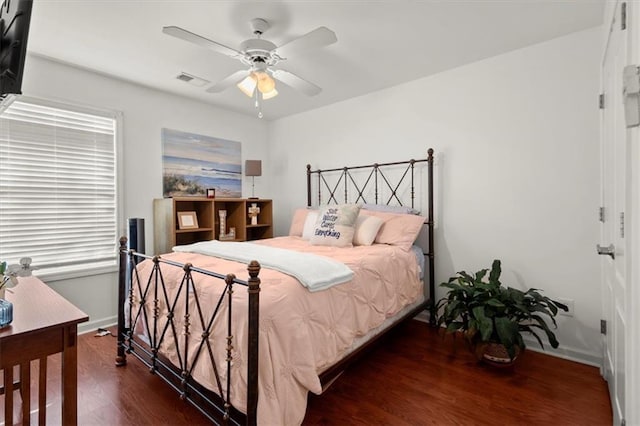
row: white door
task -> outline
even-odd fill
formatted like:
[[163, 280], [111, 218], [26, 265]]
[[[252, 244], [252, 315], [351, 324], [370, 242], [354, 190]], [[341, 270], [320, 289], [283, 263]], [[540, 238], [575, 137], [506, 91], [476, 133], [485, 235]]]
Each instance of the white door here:
[[628, 323], [627, 272], [625, 238], [623, 224], [627, 203], [627, 180], [626, 153], [631, 131], [626, 129], [624, 114], [623, 79], [623, 68], [628, 65], [627, 46], [627, 30], [623, 29], [622, 18], [625, 13], [622, 2], [617, 1], [608, 3], [610, 20], [604, 24], [608, 32], [602, 66], [602, 85], [604, 96], [604, 108], [602, 112], [601, 163], [601, 184], [603, 212], [601, 226], [600, 252], [605, 248], [611, 248], [611, 256], [601, 252], [601, 260], [603, 295], [603, 313], [606, 324], [606, 333], [603, 337], [603, 374], [608, 383], [612, 405], [614, 425], [620, 425], [625, 418], [626, 410], [626, 335]]

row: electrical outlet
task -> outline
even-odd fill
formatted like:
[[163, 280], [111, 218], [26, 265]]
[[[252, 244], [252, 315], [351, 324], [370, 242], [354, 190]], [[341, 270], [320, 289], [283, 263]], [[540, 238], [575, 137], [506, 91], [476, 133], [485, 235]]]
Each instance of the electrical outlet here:
[[559, 309], [558, 313], [560, 315], [572, 317], [574, 316], [574, 300], [572, 299], [558, 298], [556, 300], [561, 303], [567, 306], [568, 307], [568, 311], [566, 311]]

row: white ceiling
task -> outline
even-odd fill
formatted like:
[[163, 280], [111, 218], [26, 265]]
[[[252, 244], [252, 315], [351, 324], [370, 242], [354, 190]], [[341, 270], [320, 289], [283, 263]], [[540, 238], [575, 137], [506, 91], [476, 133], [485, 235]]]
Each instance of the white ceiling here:
[[304, 53], [280, 63], [280, 67], [291, 71], [323, 88], [323, 92], [314, 97], [308, 97], [278, 83], [280, 95], [263, 103], [265, 119], [270, 120], [312, 109], [450, 69], [465, 64], [601, 24], [605, 0], [545, 0], [337, 1], [204, 1], [177, 0], [169, 1], [40, 0], [34, 2], [28, 48], [30, 52], [59, 60], [254, 116], [255, 112], [252, 101], [233, 86], [220, 94], [205, 93], [206, 87], [195, 87], [174, 78], [183, 71], [215, 83], [244, 66], [237, 60], [161, 33], [162, 26], [174, 25], [237, 49], [242, 41], [252, 37], [248, 20], [258, 17], [268, 20], [273, 26], [262, 36], [279, 46], [320, 26], [325, 26], [336, 32], [338, 43]]

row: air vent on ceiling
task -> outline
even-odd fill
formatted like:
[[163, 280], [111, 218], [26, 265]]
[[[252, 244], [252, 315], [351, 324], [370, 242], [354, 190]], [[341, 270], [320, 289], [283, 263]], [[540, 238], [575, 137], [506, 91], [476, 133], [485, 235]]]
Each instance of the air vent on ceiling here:
[[187, 73], [182, 72], [176, 77], [179, 81], [180, 80], [195, 86], [200, 87], [207, 85], [209, 81], [189, 74]]

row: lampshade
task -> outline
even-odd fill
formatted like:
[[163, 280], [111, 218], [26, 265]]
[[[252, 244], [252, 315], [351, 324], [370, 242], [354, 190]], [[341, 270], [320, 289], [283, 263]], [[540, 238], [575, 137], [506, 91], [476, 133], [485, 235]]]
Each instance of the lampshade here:
[[261, 160], [246, 160], [245, 163], [245, 176], [261, 176]]
[[254, 75], [254, 73], [252, 73], [236, 85], [243, 93], [249, 97], [252, 97], [255, 89], [257, 85], [257, 80]]
[[278, 95], [278, 93], [276, 89], [274, 88], [269, 92], [262, 92], [262, 97], [265, 101], [266, 100], [270, 99]]
[[275, 87], [275, 81], [268, 73], [261, 71], [252, 72], [236, 86], [248, 97], [253, 97], [256, 88], [256, 86], [262, 95], [262, 99], [266, 100], [275, 97], [278, 93]]
[[269, 93], [275, 89], [275, 81], [267, 73], [263, 72], [256, 72], [255, 74], [257, 78], [257, 86], [261, 93]]

